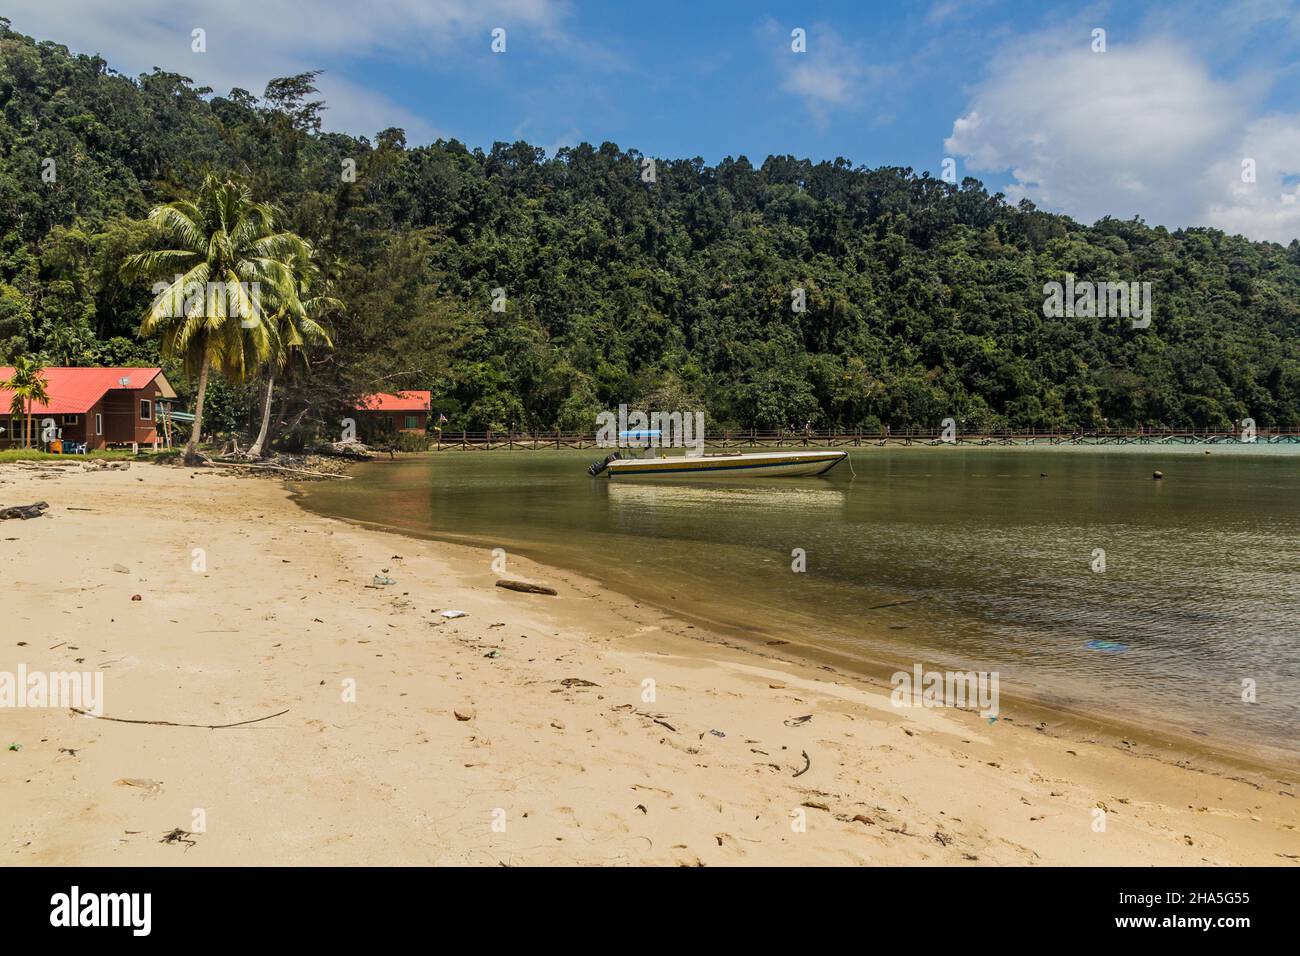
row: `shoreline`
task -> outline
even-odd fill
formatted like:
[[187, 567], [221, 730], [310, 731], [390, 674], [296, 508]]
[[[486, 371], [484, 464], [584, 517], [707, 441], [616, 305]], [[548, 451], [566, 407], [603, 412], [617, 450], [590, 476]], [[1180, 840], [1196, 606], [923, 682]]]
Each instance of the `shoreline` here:
[[[1201, 769], [1263, 784], [1281, 773], [1300, 783], [1300, 756], [1262, 744], [1202, 738], [1181, 729], [1162, 729], [1136, 716], [1105, 715], [1048, 699], [1054, 694], [1044, 691], [1040, 697], [1001, 690], [999, 695], [1005, 710], [1013, 708], [1036, 723], [1052, 723], [1058, 736], [1076, 737], [1112, 746], [1132, 754], [1175, 764], [1192, 758], [1202, 763]], [[512, 547], [512, 561], [524, 559], [536, 575], [552, 580], [575, 579], [639, 607], [643, 605], [690, 628], [695, 633], [678, 635], [708, 646], [719, 646], [785, 665], [821, 670], [888, 697], [891, 691], [890, 676], [901, 668], [910, 670], [918, 661], [929, 670], [949, 668], [946, 661], [926, 661], [919, 647], [912, 658], [891, 660], [881, 655], [847, 654], [832, 648], [783, 639], [774, 647], [774, 632], [754, 637], [733, 624], [710, 617], [692, 608], [667, 606], [651, 597], [629, 594], [579, 571]], [[425, 533], [368, 520], [318, 512], [300, 503], [297, 490], [291, 490], [290, 499], [309, 513], [373, 532], [462, 549], [466, 558], [490, 553], [492, 544], [462, 533]]]
[[[854, 652], [793, 639], [788, 629], [742, 624], [709, 613], [709, 606], [698, 601], [669, 604], [652, 589], [630, 589], [593, 577], [592, 572], [566, 564], [563, 557], [542, 554], [543, 545], [510, 542], [497, 535], [481, 538], [471, 533], [430, 531], [392, 525], [312, 507], [304, 500], [310, 495], [303, 483], [287, 479], [291, 501], [308, 512], [376, 532], [458, 547], [485, 554], [498, 544], [508, 545], [513, 560], [524, 555], [542, 573], [573, 575], [629, 601], [644, 604], [691, 625], [691, 639], [723, 646], [794, 665], [806, 665], [855, 681], [889, 695], [891, 675], [901, 669], [909, 671], [918, 660], [931, 670], [964, 669], [964, 665], [914, 637], [891, 635], [891, 642]], [[1020, 692], [1008, 691], [1004, 681], [1000, 699], [1053, 725], [1069, 728], [1070, 734], [1095, 738], [1128, 751], [1160, 754], [1157, 759], [1177, 761], [1189, 756], [1213, 766], [1215, 770], [1262, 781], [1281, 772], [1293, 778], [1300, 776], [1300, 753], [1257, 740], [1199, 734], [1185, 723], [1159, 723], [1161, 717], [1154, 711], [1131, 711], [1121, 714], [1101, 712], [1094, 703], [1072, 701], [1069, 685]], [[1147, 450], [1123, 447], [1085, 448], [1062, 446], [1051, 451], [1138, 454]], [[426, 454], [399, 455], [396, 462], [428, 459]], [[364, 467], [391, 467], [393, 461], [379, 460], [363, 463]], [[1178, 454], [1192, 454], [1182, 446], [1172, 446]], [[1245, 446], [1236, 453], [1253, 454], [1251, 446]]]
[[[16, 796], [0, 812], [10, 863], [255, 864], [259, 863], [1096, 864], [1295, 864], [1300, 858], [1300, 813], [1294, 774], [1264, 764], [1248, 777], [1186, 747], [1128, 749], [1090, 735], [1086, 725], [1005, 697], [995, 726], [965, 711], [892, 708], [887, 685], [710, 634], [688, 619], [610, 591], [578, 574], [514, 557], [507, 575], [495, 574], [483, 548], [371, 528], [305, 511], [279, 481], [134, 463], [129, 471], [62, 474], [48, 481], [0, 468], [0, 501], [49, 500], [51, 518], [0, 523], [0, 557], [10, 567], [15, 633], [40, 635], [23, 649], [0, 643], [0, 669], [74, 667], [68, 645], [108, 665], [106, 716], [230, 723], [290, 708], [284, 716], [242, 729], [210, 730], [131, 726], [70, 716], [64, 710], [0, 711], [7, 735], [24, 748], [4, 754], [0, 783]], [[492, 586], [503, 575], [556, 586], [559, 597], [519, 595]], [[173, 827], [191, 831], [192, 847], [158, 842]], [[208, 571], [192, 572], [191, 549], [207, 543]], [[338, 680], [355, 679], [357, 703], [340, 703]], [[202, 833], [188, 822], [200, 807], [210, 822]], [[433, 613], [449, 607], [469, 614], [450, 621]], [[368, 583], [381, 572], [397, 580], [393, 587]], [[1105, 810], [1106, 831], [1094, 831], [1095, 810]]]

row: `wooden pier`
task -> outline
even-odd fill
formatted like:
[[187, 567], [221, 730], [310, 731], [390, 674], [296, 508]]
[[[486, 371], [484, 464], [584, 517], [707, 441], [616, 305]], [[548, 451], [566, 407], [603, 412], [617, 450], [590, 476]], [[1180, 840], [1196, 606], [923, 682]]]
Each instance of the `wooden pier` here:
[[[704, 445], [710, 448], [882, 447], [891, 445], [968, 446], [1067, 446], [1300, 444], [1300, 428], [1274, 429], [1257, 429], [1253, 442], [1244, 440], [1242, 432], [1213, 429], [1123, 430], [1056, 432], [1021, 430], [948, 435], [942, 430], [914, 430], [882, 432], [848, 431], [793, 431], [765, 430], [727, 431], [705, 434]], [[480, 432], [465, 431], [434, 436], [429, 445], [432, 451], [600, 449], [594, 432], [581, 434]]]

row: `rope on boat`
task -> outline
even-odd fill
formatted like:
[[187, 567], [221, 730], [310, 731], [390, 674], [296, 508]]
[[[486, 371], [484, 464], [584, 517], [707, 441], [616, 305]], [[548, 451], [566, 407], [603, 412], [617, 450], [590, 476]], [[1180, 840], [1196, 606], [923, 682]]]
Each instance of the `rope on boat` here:
[[846, 452], [846, 459], [850, 467], [851, 475], [856, 480], [856, 474], [853, 468], [851, 458], [851, 454]]

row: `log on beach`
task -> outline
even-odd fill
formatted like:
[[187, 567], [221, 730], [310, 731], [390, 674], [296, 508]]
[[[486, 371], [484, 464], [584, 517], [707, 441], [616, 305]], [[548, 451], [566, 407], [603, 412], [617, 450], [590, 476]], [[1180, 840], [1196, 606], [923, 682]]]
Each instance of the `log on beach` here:
[[519, 592], [549, 595], [556, 595], [559, 593], [554, 589], [549, 587], [523, 582], [504, 579], [496, 580], [496, 586], [502, 588]]
[[41, 517], [49, 507], [47, 502], [42, 501], [27, 505], [19, 505], [0, 508], [0, 520], [11, 519], [28, 519]]

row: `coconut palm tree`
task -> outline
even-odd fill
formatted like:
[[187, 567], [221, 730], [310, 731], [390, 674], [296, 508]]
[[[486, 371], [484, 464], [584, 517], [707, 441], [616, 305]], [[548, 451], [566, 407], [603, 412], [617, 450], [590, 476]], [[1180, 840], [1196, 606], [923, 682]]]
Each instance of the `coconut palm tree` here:
[[31, 407], [34, 402], [48, 403], [49, 397], [46, 388], [48, 381], [42, 376], [46, 366], [36, 360], [20, 356], [14, 359], [14, 374], [6, 381], [0, 381], [0, 387], [12, 391], [11, 414], [21, 416], [25, 414], [24, 448], [31, 447], [32, 423]]
[[275, 331], [268, 317], [281, 310], [302, 312], [292, 261], [310, 261], [310, 246], [296, 234], [278, 228], [282, 215], [274, 206], [255, 202], [246, 186], [206, 176], [194, 201], [175, 201], [152, 209], [148, 219], [160, 235], [172, 243], [171, 248], [131, 255], [121, 269], [126, 280], [155, 279], [155, 297], [141, 322], [140, 335], [160, 334], [163, 356], [182, 359], [187, 374], [198, 379], [192, 431], [185, 450], [185, 463], [197, 465], [205, 396], [210, 372], [214, 368], [231, 383], [241, 382], [272, 355]]
[[333, 346], [328, 333], [319, 321], [326, 312], [343, 308], [339, 299], [328, 296], [318, 268], [311, 259], [301, 260], [295, 258], [291, 264], [296, 276], [298, 309], [285, 304], [271, 318], [273, 354], [266, 368], [267, 384], [258, 436], [248, 451], [249, 457], [260, 457], [268, 436], [271, 415], [273, 391], [278, 374], [289, 374], [308, 365], [307, 346], [312, 345]]

